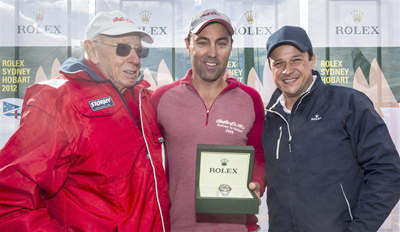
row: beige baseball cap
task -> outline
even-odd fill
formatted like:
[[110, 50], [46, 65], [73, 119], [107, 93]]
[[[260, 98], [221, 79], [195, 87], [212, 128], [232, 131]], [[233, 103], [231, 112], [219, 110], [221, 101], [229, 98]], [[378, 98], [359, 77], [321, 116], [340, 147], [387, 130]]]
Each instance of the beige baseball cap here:
[[222, 13], [221, 13], [214, 9], [206, 9], [196, 12], [195, 14], [192, 18], [189, 29], [189, 32], [196, 34], [200, 33], [208, 24], [217, 22], [225, 26], [231, 35], [235, 34], [234, 33], [229, 17]]
[[153, 43], [153, 40], [149, 34], [139, 29], [133, 21], [127, 15], [120, 11], [112, 11], [110, 12], [101, 12], [95, 15], [91, 22], [89, 24], [86, 30], [85, 35], [85, 40], [89, 40], [95, 38], [98, 34], [113, 36], [121, 35], [131, 33], [138, 33], [144, 42]]

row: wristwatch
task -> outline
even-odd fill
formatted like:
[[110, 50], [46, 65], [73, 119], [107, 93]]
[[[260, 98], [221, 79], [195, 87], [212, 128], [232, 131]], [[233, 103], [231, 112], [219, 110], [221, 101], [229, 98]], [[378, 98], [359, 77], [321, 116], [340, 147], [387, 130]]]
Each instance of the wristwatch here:
[[221, 196], [225, 196], [224, 197], [228, 196], [230, 192], [233, 189], [227, 184], [223, 184], [219, 185], [219, 188], [218, 188], [221, 194]]

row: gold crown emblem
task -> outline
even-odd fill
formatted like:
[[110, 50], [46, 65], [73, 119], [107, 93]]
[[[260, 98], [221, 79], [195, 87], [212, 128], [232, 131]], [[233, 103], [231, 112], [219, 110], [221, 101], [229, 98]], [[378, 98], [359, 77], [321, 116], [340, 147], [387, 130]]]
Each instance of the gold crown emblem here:
[[355, 23], [359, 23], [361, 21], [363, 14], [361, 11], [357, 10], [356, 10], [351, 13], [352, 15], [353, 20]]
[[251, 9], [249, 12], [248, 10], [245, 14], [246, 19], [248, 23], [252, 24], [254, 21], [257, 14], [253, 11]]
[[147, 24], [149, 22], [151, 15], [152, 14], [148, 11], [145, 10], [140, 13], [139, 14], [143, 23]]
[[34, 11], [33, 12], [37, 22], [39, 22], [43, 21], [44, 17], [46, 13], [45, 11], [41, 9], [38, 9]]
[[227, 165], [229, 161], [228, 159], [224, 158], [220, 160], [223, 167], [227, 166]]

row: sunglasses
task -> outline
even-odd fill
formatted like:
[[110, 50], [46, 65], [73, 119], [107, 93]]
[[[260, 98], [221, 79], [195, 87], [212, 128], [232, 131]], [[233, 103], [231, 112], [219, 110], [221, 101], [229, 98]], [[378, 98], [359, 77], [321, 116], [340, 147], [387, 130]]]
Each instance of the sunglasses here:
[[147, 57], [149, 52], [149, 48], [143, 47], [131, 47], [130, 45], [126, 44], [119, 43], [117, 44], [108, 43], [96, 40], [92, 40], [95, 42], [116, 47], [116, 54], [119, 56], [125, 57], [129, 55], [132, 49], [135, 50], [135, 51], [139, 58], [145, 58]]

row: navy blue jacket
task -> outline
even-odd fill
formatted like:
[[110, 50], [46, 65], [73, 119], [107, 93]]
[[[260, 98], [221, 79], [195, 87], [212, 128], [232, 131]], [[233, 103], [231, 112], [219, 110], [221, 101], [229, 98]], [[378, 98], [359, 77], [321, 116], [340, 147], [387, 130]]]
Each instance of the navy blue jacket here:
[[289, 122], [278, 99], [282, 93], [278, 88], [274, 93], [268, 106], [262, 139], [265, 156], [267, 187], [267, 200], [269, 215], [269, 231], [354, 231], [361, 232], [378, 230], [400, 198], [400, 166], [399, 155], [391, 139], [387, 128], [384, 122], [374, 109], [373, 105], [367, 96], [356, 90], [344, 87], [324, 85], [317, 71], [313, 71], [313, 75], [317, 75], [316, 81], [310, 91], [303, 94], [293, 106]]

